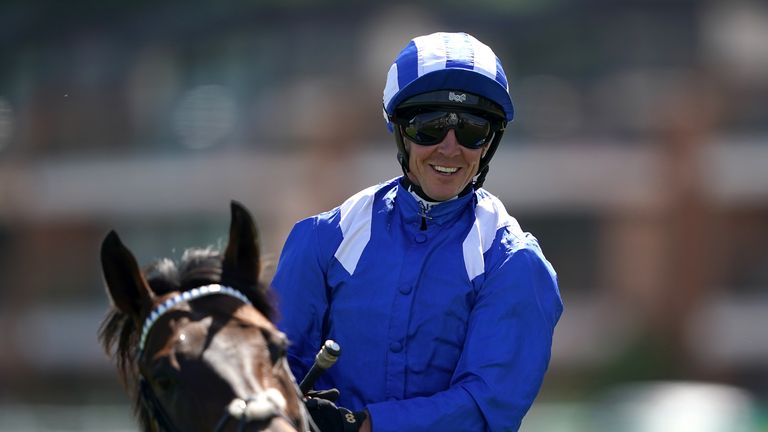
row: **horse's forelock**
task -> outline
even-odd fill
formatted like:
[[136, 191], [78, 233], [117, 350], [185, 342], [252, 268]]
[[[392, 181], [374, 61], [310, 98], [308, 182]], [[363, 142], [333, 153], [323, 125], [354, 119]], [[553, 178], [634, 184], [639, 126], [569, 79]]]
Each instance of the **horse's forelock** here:
[[202, 285], [218, 283], [221, 282], [222, 266], [222, 255], [220, 251], [212, 247], [205, 248], [192, 248], [185, 250], [179, 263], [179, 285], [181, 290], [184, 291], [192, 289]]
[[146, 266], [143, 271], [146, 278], [152, 290], [155, 294], [160, 295], [179, 290], [179, 272], [176, 263], [170, 259], [166, 258], [162, 258]]
[[[223, 256], [221, 251], [212, 247], [205, 248], [192, 248], [185, 250], [178, 265], [178, 289], [184, 291], [203, 285], [222, 282], [222, 260]], [[244, 286], [234, 283], [233, 288], [242, 290], [252, 303], [267, 319], [272, 320], [275, 314], [274, 301], [269, 292], [266, 285], [260, 283], [256, 286]], [[235, 282], [235, 278], [228, 282]]]

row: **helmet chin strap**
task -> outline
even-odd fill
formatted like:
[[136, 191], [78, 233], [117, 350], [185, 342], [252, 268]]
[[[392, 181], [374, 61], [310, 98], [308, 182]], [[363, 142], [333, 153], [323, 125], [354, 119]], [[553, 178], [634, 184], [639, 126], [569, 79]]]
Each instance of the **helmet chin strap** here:
[[401, 131], [399, 127], [395, 126], [393, 134], [394, 133], [398, 151], [397, 156], [398, 161], [400, 165], [404, 175], [406, 176], [409, 171], [409, 156], [406, 150], [403, 137]]
[[489, 166], [485, 165], [479, 172], [475, 179], [474, 184], [475, 188], [477, 189], [481, 188], [489, 171]]
[[474, 183], [476, 189], [481, 188], [489, 171], [489, 164], [498, 147], [504, 132], [504, 128], [503, 128], [496, 131], [493, 136], [485, 154], [481, 158], [479, 165], [478, 174]]

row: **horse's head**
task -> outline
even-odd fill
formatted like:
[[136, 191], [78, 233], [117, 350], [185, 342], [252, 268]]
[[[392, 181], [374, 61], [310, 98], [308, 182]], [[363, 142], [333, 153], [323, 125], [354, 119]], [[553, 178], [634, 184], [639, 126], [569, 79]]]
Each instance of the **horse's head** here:
[[108, 353], [116, 358], [118, 367], [128, 388], [135, 396], [135, 409], [144, 430], [199, 431], [253, 430], [284, 431], [307, 430], [305, 411], [285, 358], [286, 339], [270, 321], [273, 312], [268, 291], [259, 281], [260, 266], [257, 233], [253, 220], [245, 208], [233, 201], [231, 208], [231, 222], [228, 243], [223, 253], [210, 249], [188, 249], [178, 264], [168, 259], [159, 260], [142, 272], [133, 255], [113, 231], [102, 242], [101, 259], [106, 285], [114, 306], [101, 327], [100, 338]]

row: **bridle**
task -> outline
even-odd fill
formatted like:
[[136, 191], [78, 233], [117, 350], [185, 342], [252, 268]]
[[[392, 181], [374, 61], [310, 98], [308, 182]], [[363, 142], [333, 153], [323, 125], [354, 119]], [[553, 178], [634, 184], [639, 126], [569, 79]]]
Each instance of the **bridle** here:
[[[305, 431], [309, 430], [308, 420], [309, 416], [303, 403], [299, 404], [302, 415], [302, 425], [298, 425], [285, 413], [286, 400], [276, 389], [268, 389], [255, 397], [236, 398], [228, 405], [217, 423], [214, 432], [220, 431], [233, 419], [238, 421], [238, 431], [244, 431], [248, 422], [254, 420], [268, 421], [275, 417], [279, 417], [286, 421], [297, 431]], [[235, 298], [248, 305], [252, 305], [251, 301], [241, 292], [230, 287], [218, 284], [211, 284], [192, 289], [176, 295], [168, 299], [154, 308], [143, 322], [142, 331], [137, 349], [136, 358], [139, 362], [143, 354], [147, 338], [153, 326], [163, 315], [181, 304], [212, 295], [222, 295]], [[142, 401], [151, 413], [159, 430], [169, 432], [182, 432], [173, 423], [169, 415], [163, 408], [140, 369], [139, 372], [139, 389]], [[284, 356], [273, 366], [273, 370], [282, 368], [289, 371], [286, 359]], [[297, 394], [300, 398], [300, 393], [296, 387]]]

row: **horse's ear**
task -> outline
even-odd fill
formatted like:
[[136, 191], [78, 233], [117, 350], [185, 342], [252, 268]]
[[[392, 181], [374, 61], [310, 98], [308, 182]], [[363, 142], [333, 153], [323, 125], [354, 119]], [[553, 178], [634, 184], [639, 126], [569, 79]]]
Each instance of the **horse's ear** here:
[[236, 280], [241, 280], [252, 286], [258, 284], [260, 269], [260, 258], [258, 233], [252, 217], [246, 208], [238, 202], [231, 201], [231, 219], [228, 243], [225, 252], [223, 264], [223, 274], [222, 279], [232, 278]]
[[138, 318], [142, 312], [148, 310], [152, 304], [152, 293], [143, 275], [133, 254], [121, 241], [119, 237], [114, 231], [110, 231], [103, 241], [101, 247], [101, 261], [103, 273], [109, 294], [115, 307], [128, 315]]

